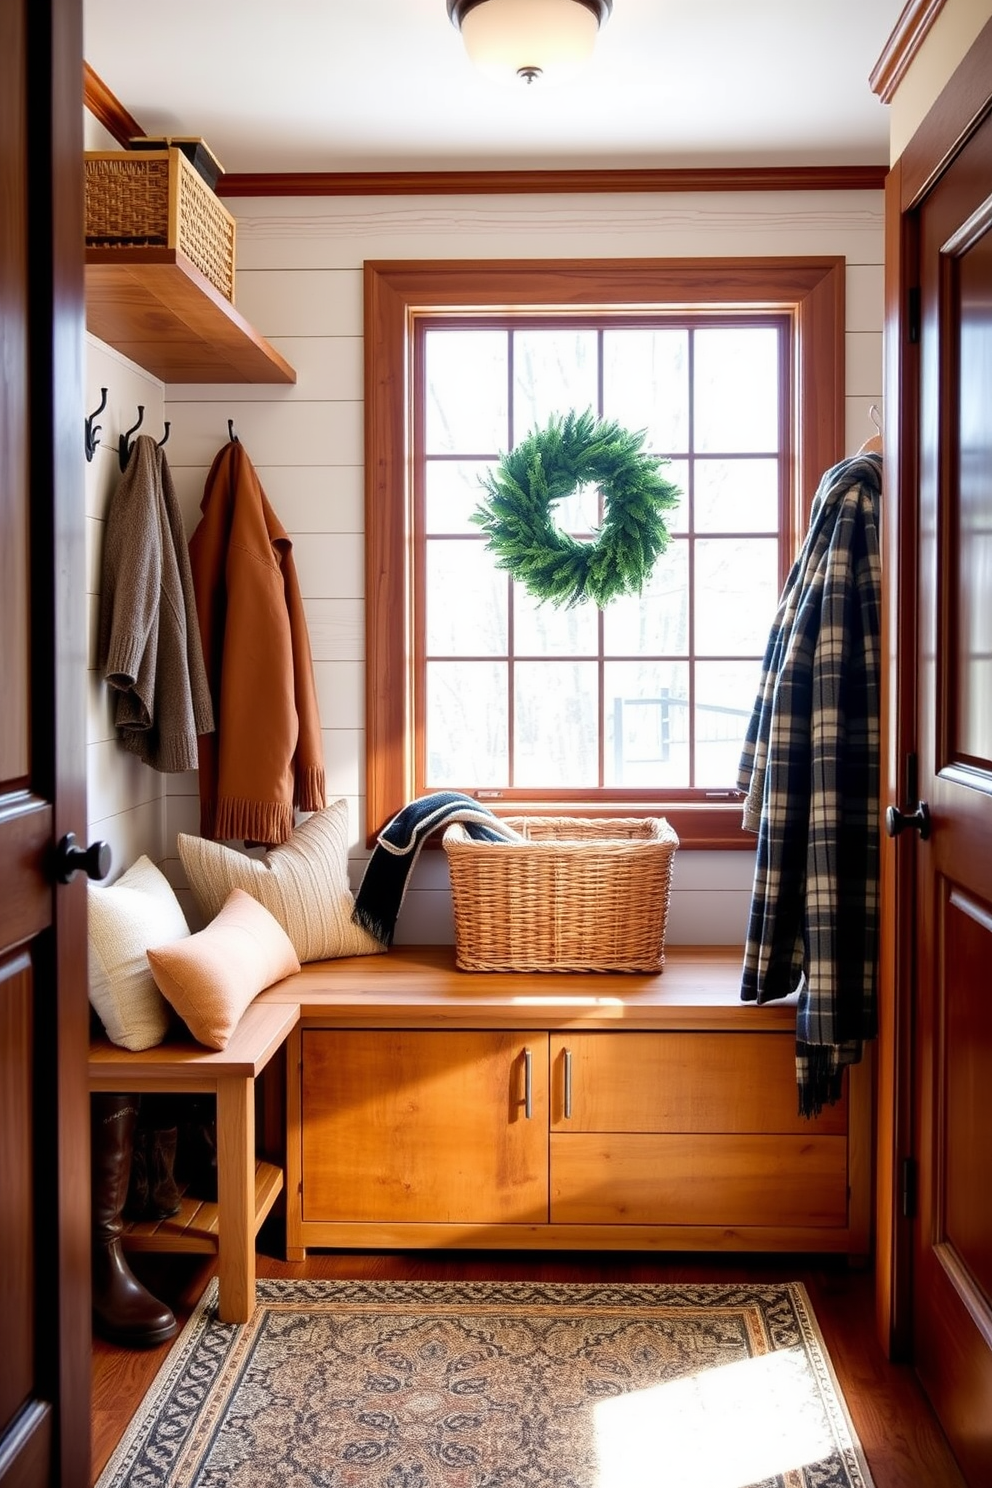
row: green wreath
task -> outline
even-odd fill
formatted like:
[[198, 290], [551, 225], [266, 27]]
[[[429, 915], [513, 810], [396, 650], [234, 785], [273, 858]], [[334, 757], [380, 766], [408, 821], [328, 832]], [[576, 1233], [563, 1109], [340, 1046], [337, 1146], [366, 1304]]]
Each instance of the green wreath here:
[[[601, 609], [618, 596], [639, 593], [670, 538], [663, 513], [677, 505], [681, 492], [658, 473], [665, 461], [640, 452], [645, 434], [627, 432], [614, 421], [596, 420], [589, 411], [552, 417], [545, 429], [535, 429], [510, 452], [502, 455], [495, 469], [480, 479], [488, 495], [470, 518], [488, 534], [487, 549], [496, 554], [498, 567], [509, 571], [534, 598], [568, 608], [589, 599]], [[603, 522], [593, 541], [580, 541], [557, 528], [551, 514], [555, 504], [589, 482], [598, 486], [603, 500]]]

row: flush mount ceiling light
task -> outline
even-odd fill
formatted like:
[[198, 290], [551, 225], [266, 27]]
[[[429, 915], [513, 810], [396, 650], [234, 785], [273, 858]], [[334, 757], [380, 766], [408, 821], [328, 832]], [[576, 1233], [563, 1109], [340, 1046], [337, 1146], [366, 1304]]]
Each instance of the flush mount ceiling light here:
[[481, 71], [499, 81], [521, 81], [526, 84], [562, 80], [579, 68], [591, 56], [599, 29], [612, 11], [612, 0], [447, 0], [448, 16], [461, 33], [470, 59]]

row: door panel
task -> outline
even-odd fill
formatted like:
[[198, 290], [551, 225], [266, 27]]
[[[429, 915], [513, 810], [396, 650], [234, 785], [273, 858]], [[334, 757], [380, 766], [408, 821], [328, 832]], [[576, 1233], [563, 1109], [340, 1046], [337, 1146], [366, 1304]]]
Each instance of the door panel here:
[[933, 834], [918, 846], [918, 1029], [915, 1077], [918, 1095], [919, 1212], [914, 1249], [914, 1354], [916, 1365], [970, 1484], [992, 1483], [992, 1185], [988, 1168], [992, 1141], [992, 835], [992, 418], [992, 195], [992, 119], [986, 119], [945, 172], [919, 211], [921, 287], [920, 406], [919, 750], [920, 793], [930, 804]]
[[992, 554], [992, 529], [989, 506], [990, 407], [988, 401], [992, 383], [992, 319], [989, 300], [992, 270], [992, 198], [987, 198], [961, 234], [963, 250], [956, 258], [959, 320], [958, 389], [958, 575], [952, 591], [954, 645], [950, 679], [956, 686], [956, 705], [951, 715], [954, 725], [950, 755], [980, 769], [988, 780], [992, 765]]
[[31, 1220], [33, 1208], [33, 1178], [30, 1158], [33, 1123], [32, 1041], [33, 1037], [32, 988], [29, 957], [16, 954], [0, 965], [0, 1170], [3, 1174], [0, 1231], [4, 1265], [0, 1269], [0, 1316], [4, 1321], [5, 1346], [0, 1352], [0, 1432], [8, 1428], [31, 1397], [34, 1375], [34, 1350], [32, 1304], [34, 1290], [33, 1235]]
[[971, 1277], [972, 1311], [988, 1320], [988, 1299], [992, 1297], [992, 1185], [989, 1181], [989, 1150], [975, 1143], [974, 1134], [988, 1128], [987, 1103], [992, 1084], [992, 1041], [990, 1037], [988, 968], [992, 965], [992, 916], [986, 908], [955, 889], [946, 902], [940, 936], [945, 945], [941, 1061], [941, 1149], [946, 1157], [938, 1197], [940, 1243], [945, 1266], [953, 1265], [959, 1275]]
[[55, 890], [55, 843], [66, 831], [85, 832], [85, 723], [82, 418], [82, 21], [80, 0], [6, 0], [0, 7], [0, 689], [0, 1378], [0, 1488], [89, 1488], [89, 1375], [90, 1345], [86, 943], [86, 889], [83, 881]]

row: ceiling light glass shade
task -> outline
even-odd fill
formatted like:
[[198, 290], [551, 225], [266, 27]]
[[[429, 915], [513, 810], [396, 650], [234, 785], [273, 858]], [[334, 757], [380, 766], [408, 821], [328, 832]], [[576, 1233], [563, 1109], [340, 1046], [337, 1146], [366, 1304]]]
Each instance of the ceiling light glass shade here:
[[563, 81], [580, 69], [592, 54], [600, 26], [612, 11], [612, 0], [446, 0], [449, 17], [460, 30], [469, 57], [479, 70], [497, 81], [528, 84]]

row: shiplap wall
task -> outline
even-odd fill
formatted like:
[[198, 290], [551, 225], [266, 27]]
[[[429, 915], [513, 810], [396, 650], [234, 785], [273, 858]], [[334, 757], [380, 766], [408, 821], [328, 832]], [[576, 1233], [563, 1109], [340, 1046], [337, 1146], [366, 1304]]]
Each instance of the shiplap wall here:
[[[847, 451], [854, 452], [872, 432], [868, 408], [882, 399], [883, 222], [881, 192], [806, 192], [520, 197], [272, 199], [227, 202], [238, 219], [237, 308], [298, 370], [295, 387], [177, 385], [166, 387], [164, 415], [172, 422], [169, 457], [189, 533], [198, 518], [205, 475], [232, 419], [270, 499], [292, 537], [308, 618], [324, 735], [329, 791], [349, 799], [352, 883], [357, 887], [364, 864], [364, 718], [362, 264], [367, 259], [460, 259], [845, 255], [846, 285]], [[680, 852], [675, 859], [668, 937], [672, 943], [736, 943], [744, 937], [753, 865], [750, 852]], [[422, 854], [398, 927], [397, 942], [446, 941], [453, 937], [446, 861], [440, 852]], [[175, 853], [176, 832], [197, 830], [196, 777], [184, 776], [166, 779], [164, 843], [157, 855], [190, 910]]]
[[[164, 384], [92, 336], [87, 336], [86, 375], [86, 413], [94, 412], [101, 400], [101, 388], [107, 388], [108, 405], [94, 422], [100, 426], [99, 443], [92, 461], [85, 464], [88, 621], [87, 756], [88, 840], [105, 839], [112, 849], [112, 879], [144, 852], [158, 863], [166, 857], [166, 777], [152, 770], [116, 744], [110, 694], [96, 665], [104, 522], [109, 502], [120, 478], [117, 438], [137, 422], [139, 405], [145, 409], [141, 432], [163, 437]], [[83, 440], [81, 427], [80, 448], [82, 458]]]

